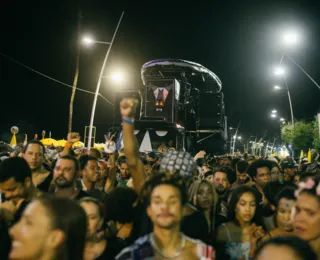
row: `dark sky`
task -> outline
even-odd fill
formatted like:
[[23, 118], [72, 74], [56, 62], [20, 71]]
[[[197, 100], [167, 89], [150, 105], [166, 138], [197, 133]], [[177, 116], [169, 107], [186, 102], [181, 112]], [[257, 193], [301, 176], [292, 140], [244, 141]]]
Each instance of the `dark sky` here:
[[[320, 83], [320, 50], [320, 1], [230, 1], [223, 0], [215, 1], [174, 1], [102, 1], [95, 0], [78, 2], [70, 1], [44, 1], [40, 2], [12, 1], [1, 4], [0, 26], [1, 30], [0, 52], [9, 56], [41, 72], [61, 81], [72, 85], [75, 68], [77, 12], [78, 3], [83, 14], [82, 25], [83, 33], [89, 33], [101, 41], [110, 41], [122, 11], [126, 11], [106, 68], [106, 76], [113, 68], [122, 67], [131, 78], [125, 88], [137, 88], [141, 86], [140, 71], [142, 64], [153, 59], [166, 58], [180, 58], [200, 63], [217, 74], [222, 81], [229, 125], [234, 127], [241, 120], [241, 131], [244, 135], [257, 134], [262, 135], [266, 129], [270, 137], [279, 133], [279, 123], [269, 118], [269, 110], [277, 108], [283, 117], [290, 119], [288, 100], [285, 92], [275, 93], [271, 87], [275, 84], [284, 84], [272, 74], [272, 69], [279, 61], [281, 57], [277, 44], [281, 41], [280, 34], [288, 28], [297, 28], [301, 35], [301, 44], [288, 52]], [[69, 104], [71, 89], [47, 79], [16, 64], [0, 55], [1, 118], [0, 123], [0, 139], [9, 141], [11, 126], [18, 125], [21, 134], [28, 133], [30, 138], [34, 133], [41, 134], [42, 130], [51, 131], [54, 138], [59, 139], [66, 136]], [[291, 90], [295, 119], [311, 119], [320, 109], [320, 90], [293, 64], [285, 59], [284, 64], [288, 71], [288, 83]], [[79, 87], [91, 91], [95, 90], [100, 69], [107, 47], [103, 45], [95, 45], [90, 48], [82, 47], [81, 52]], [[87, 93], [77, 92], [74, 107], [74, 130], [83, 134], [85, 125], [89, 125], [93, 96]], [[103, 136], [111, 122], [112, 109], [103, 99], [99, 98], [96, 112], [95, 123], [98, 129], [98, 140], [102, 140]], [[101, 94], [112, 100], [114, 87], [110, 81], [104, 80], [101, 86]]]

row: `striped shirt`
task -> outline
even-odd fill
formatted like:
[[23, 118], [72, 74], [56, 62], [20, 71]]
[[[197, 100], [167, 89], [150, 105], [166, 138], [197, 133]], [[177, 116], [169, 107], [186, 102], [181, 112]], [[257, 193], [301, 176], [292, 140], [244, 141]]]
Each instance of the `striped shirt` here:
[[[138, 238], [134, 243], [134, 244], [124, 249], [116, 256], [116, 260], [155, 260], [155, 253], [150, 240], [151, 234]], [[215, 260], [215, 253], [214, 248], [210, 246], [205, 244], [199, 240], [195, 240], [183, 235], [185, 239], [197, 245], [197, 258], [195, 259], [202, 260]]]

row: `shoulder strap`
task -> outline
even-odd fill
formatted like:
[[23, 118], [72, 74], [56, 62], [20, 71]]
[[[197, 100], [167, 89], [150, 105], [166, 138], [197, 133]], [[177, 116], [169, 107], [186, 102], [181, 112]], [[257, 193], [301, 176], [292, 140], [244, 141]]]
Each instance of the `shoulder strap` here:
[[231, 236], [229, 230], [227, 226], [223, 223], [222, 225], [225, 229], [227, 233], [227, 236], [229, 241], [232, 242]]

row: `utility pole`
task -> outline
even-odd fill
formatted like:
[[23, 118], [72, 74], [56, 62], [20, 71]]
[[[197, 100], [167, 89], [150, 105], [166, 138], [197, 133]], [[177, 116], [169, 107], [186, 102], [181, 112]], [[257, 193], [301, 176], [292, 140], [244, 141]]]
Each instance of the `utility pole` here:
[[79, 73], [80, 53], [81, 47], [80, 43], [81, 31], [81, 21], [82, 17], [80, 9], [80, 6], [79, 9], [78, 13], [77, 30], [77, 37], [76, 43], [77, 43], [76, 62], [76, 68], [74, 78], [72, 91], [70, 99], [69, 110], [68, 130], [68, 133], [72, 132], [73, 111], [73, 105], [76, 91]]

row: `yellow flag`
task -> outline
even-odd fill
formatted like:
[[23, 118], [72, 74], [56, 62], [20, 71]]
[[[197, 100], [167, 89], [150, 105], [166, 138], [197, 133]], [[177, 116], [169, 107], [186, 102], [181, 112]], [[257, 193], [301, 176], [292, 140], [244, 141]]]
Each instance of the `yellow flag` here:
[[308, 155], [308, 163], [309, 163], [313, 162], [311, 160], [311, 150], [309, 148]]
[[13, 134], [12, 138], [10, 142], [10, 145], [11, 147], [16, 145], [17, 144], [16, 135], [17, 134]]
[[302, 159], [304, 157], [304, 153], [302, 149], [300, 155], [300, 159]]

